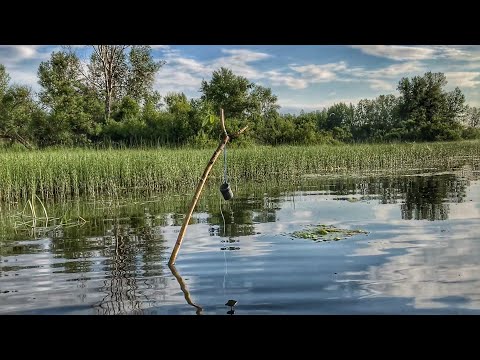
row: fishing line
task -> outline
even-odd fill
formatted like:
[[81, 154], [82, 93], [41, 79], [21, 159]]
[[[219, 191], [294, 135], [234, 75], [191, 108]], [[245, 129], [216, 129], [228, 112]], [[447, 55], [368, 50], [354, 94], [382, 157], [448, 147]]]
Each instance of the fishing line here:
[[224, 154], [224, 183], [227, 183], [227, 151], [226, 144], [223, 150]]
[[[225, 291], [226, 277], [228, 273], [227, 261], [226, 256], [226, 246], [224, 246], [225, 250], [224, 251], [224, 259], [225, 269], [223, 283], [223, 291], [225, 297]], [[226, 225], [225, 218], [223, 214], [222, 207], [222, 199], [220, 199], [220, 210], [223, 221], [224, 226], [223, 231], [223, 235], [225, 239], [225, 231]]]

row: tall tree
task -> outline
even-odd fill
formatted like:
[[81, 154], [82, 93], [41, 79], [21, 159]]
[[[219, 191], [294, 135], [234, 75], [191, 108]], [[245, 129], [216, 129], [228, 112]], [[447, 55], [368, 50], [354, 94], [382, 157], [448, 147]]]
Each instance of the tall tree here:
[[249, 95], [250, 101], [249, 105], [251, 109], [250, 111], [252, 114], [260, 116], [264, 118], [271, 118], [276, 116], [280, 107], [277, 103], [277, 96], [273, 94], [271, 89], [255, 84], [252, 88], [252, 90]]
[[[201, 101], [208, 106], [203, 109], [210, 108], [214, 111], [212, 115], [218, 114], [219, 109], [223, 108], [227, 117], [234, 121], [229, 121], [229, 127], [238, 128], [242, 126], [240, 123], [249, 122], [251, 127], [256, 131], [260, 129], [268, 127], [267, 122], [275, 120], [278, 116], [278, 110], [280, 107], [277, 103], [277, 96], [273, 94], [271, 89], [255, 84], [244, 77], [236, 75], [229, 69], [223, 67], [213, 72], [211, 80], [208, 82], [204, 80], [201, 85], [201, 90], [202, 94]], [[243, 137], [244, 140], [249, 137]]]
[[220, 108], [224, 109], [226, 116], [236, 118], [241, 118], [245, 116], [247, 111], [251, 106], [249, 95], [249, 90], [253, 88], [254, 84], [244, 77], [236, 75], [229, 69], [222, 67], [220, 69], [213, 72], [212, 79], [208, 82], [203, 80], [201, 84], [201, 92], [203, 93], [201, 99], [212, 103], [217, 112]]
[[398, 101], [394, 95], [381, 95], [374, 100], [364, 99], [360, 100], [355, 109], [353, 132], [355, 138], [359, 140], [369, 140], [380, 141], [384, 140], [386, 135], [394, 126], [398, 119], [397, 113], [398, 105]]
[[31, 125], [34, 118], [40, 115], [40, 109], [33, 100], [31, 91], [28, 87], [15, 85], [9, 85], [10, 78], [3, 65], [0, 65], [0, 138], [8, 139], [12, 141], [16, 141], [28, 148], [32, 148], [31, 141], [33, 138], [33, 134]]
[[43, 145], [48, 145], [58, 143], [68, 144], [88, 142], [90, 137], [94, 136], [98, 133], [101, 117], [97, 116], [101, 113], [101, 105], [92, 89], [84, 84], [79, 70], [80, 61], [75, 54], [63, 52], [53, 52], [49, 60], [41, 63], [38, 70], [39, 83], [42, 88], [39, 94], [40, 101], [49, 109], [49, 120], [42, 124], [38, 124], [43, 132], [42, 139]]
[[165, 63], [165, 61], [154, 61], [151, 54], [151, 46], [143, 46], [137, 45], [133, 46], [129, 54], [129, 73], [127, 79], [126, 90], [126, 94], [139, 102], [145, 100], [147, 96], [153, 95], [153, 90], [152, 90], [155, 78], [155, 75]]
[[10, 80], [10, 77], [8, 73], [7, 73], [4, 65], [0, 64], [0, 98], [2, 98], [6, 91]]
[[411, 79], [407, 78], [402, 78], [399, 83], [398, 88], [401, 95], [399, 106], [399, 113], [402, 121], [413, 126], [414, 134], [421, 140], [439, 140], [454, 139], [459, 128], [459, 121], [466, 108], [464, 104], [465, 100], [464, 96], [458, 87], [451, 92], [447, 92], [443, 89], [447, 83], [447, 79], [443, 73], [436, 73], [428, 72], [421, 76], [416, 76]]
[[464, 122], [467, 126], [475, 128], [479, 128], [480, 126], [480, 109], [479, 109], [475, 107], [469, 107], [466, 112], [464, 119]]
[[[92, 45], [93, 50], [88, 67], [88, 72], [82, 71], [85, 79], [90, 85], [94, 87], [103, 100], [105, 109], [105, 120], [109, 120], [112, 109], [112, 104], [127, 95], [137, 100], [143, 99], [152, 89], [155, 75], [165, 62], [161, 61], [154, 61], [151, 52], [151, 46], [137, 45], [132, 46], [126, 45]], [[130, 53], [126, 53], [130, 47]]]

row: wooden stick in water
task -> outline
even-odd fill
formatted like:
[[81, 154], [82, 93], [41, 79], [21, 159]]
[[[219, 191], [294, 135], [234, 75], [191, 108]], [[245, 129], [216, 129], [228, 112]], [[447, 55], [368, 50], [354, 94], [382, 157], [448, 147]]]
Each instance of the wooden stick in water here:
[[224, 114], [223, 109], [221, 109], [221, 120], [222, 128], [224, 132], [224, 137], [213, 154], [207, 165], [199, 182], [197, 186], [196, 190], [189, 208], [181, 228], [174, 247], [168, 264], [172, 266], [175, 262], [177, 256], [185, 234], [187, 227], [204, 186], [210, 172], [215, 162], [223, 149], [230, 139], [238, 137], [242, 133], [246, 130], [248, 126], [246, 126], [231, 136], [227, 134], [225, 127]]

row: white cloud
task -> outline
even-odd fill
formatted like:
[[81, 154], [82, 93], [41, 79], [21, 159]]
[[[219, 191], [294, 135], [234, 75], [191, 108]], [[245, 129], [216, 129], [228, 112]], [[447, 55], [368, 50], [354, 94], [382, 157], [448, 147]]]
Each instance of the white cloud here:
[[280, 85], [280, 86], [284, 85], [290, 88], [295, 89], [303, 89], [307, 88], [309, 83], [307, 79], [301, 78], [296, 77], [290, 74], [282, 73], [278, 71], [273, 70], [265, 72], [266, 78], [274, 85]]
[[372, 70], [367, 70], [361, 67], [349, 68], [345, 69], [345, 75], [349, 76], [348, 78], [339, 80], [346, 81], [366, 81], [372, 90], [391, 91], [395, 90], [396, 84], [401, 77], [406, 76], [419, 74], [425, 70], [422, 64], [418, 61], [409, 61], [401, 63], [393, 64], [385, 67]]
[[442, 45], [438, 46], [432, 46], [437, 52], [437, 57], [447, 58], [451, 60], [461, 61], [476, 62], [477, 68], [480, 64], [478, 63], [480, 60], [480, 46], [476, 45], [471, 46], [459, 45], [454, 46], [450, 45]]
[[51, 52], [40, 52], [46, 46], [34, 45], [0, 45], [0, 63], [10, 65], [21, 63], [23, 61], [32, 59], [35, 60], [44, 60], [49, 58]]
[[[393, 92], [400, 77], [421, 75], [426, 71], [440, 71], [446, 73], [449, 89], [458, 86], [464, 91], [470, 105], [479, 105], [478, 89], [480, 88], [480, 46], [402, 46], [396, 45], [352, 46], [364, 52], [399, 61], [390, 65], [360, 64], [351, 65], [344, 61], [327, 63], [301, 62], [293, 63], [285, 58], [275, 58], [264, 50], [225, 48], [219, 50], [220, 54], [216, 58], [205, 60], [191, 56], [183, 50], [167, 45], [151, 45], [158, 60], [168, 61], [157, 74], [155, 88], [163, 94], [172, 91], [183, 91], [188, 97], [198, 97], [201, 81], [210, 79], [213, 72], [223, 66], [229, 68], [235, 73], [264, 86], [271, 87], [274, 93], [282, 92], [289, 93], [291, 102], [287, 104], [280, 102], [284, 108], [319, 109], [339, 101], [354, 101], [354, 99], [341, 99], [342, 95], [339, 89], [334, 86], [336, 82], [348, 82], [356, 88], [368, 90], [362, 94], [362, 98], [374, 92]], [[52, 51], [57, 51], [59, 47], [35, 45], [0, 45], [0, 63], [5, 65], [14, 82], [31, 86], [38, 90], [36, 73], [40, 62], [48, 59]], [[323, 98], [321, 104], [307, 104], [303, 97], [313, 84], [332, 84], [332, 88], [320, 93]], [[89, 53], [88, 45], [73, 45], [80, 52]], [[272, 58], [269, 68], [259, 67], [258, 63], [263, 65]], [[425, 61], [432, 59], [431, 54], [436, 61]], [[297, 90], [309, 89], [301, 92]], [[293, 101], [299, 102], [296, 106]]]
[[170, 62], [174, 64], [175, 64], [176, 67], [178, 71], [191, 72], [199, 74], [205, 74], [209, 71], [208, 67], [193, 59], [180, 57], [175, 59], [174, 59]]
[[271, 55], [265, 53], [244, 49], [222, 49], [221, 52], [227, 54], [227, 56], [221, 57], [211, 62], [207, 65], [210, 71], [210, 73], [221, 67], [225, 67], [231, 69], [235, 74], [246, 77], [251, 80], [263, 78], [264, 74], [253, 67], [248, 63], [255, 62], [269, 58]]
[[385, 45], [353, 45], [350, 47], [358, 49], [367, 54], [379, 57], [382, 57], [398, 61], [419, 60], [429, 60], [448, 59], [458, 61], [476, 62], [480, 61], [480, 46], [476, 45], [464, 46], [466, 45], [439, 45], [417, 46]]
[[480, 91], [476, 90], [478, 91], [473, 91], [465, 94], [466, 96], [466, 103], [470, 105], [471, 106], [480, 107]]
[[30, 86], [33, 88], [38, 88], [37, 77], [37, 70], [40, 62], [48, 59], [52, 51], [57, 51], [59, 47], [49, 47], [42, 45], [0, 45], [0, 64], [3, 64], [11, 77], [13, 83]]
[[300, 66], [295, 66], [291, 65], [290, 68], [308, 78], [310, 82], [314, 83], [319, 82], [327, 82], [335, 80], [337, 77], [337, 73], [343, 71], [347, 69], [346, 63], [342, 61], [338, 63], [331, 63], [319, 65], [312, 64], [308, 65]]
[[412, 73], [422, 71], [424, 68], [420, 63], [415, 61], [416, 62], [406, 62], [398, 64], [394, 64], [386, 67], [375, 70], [368, 71], [367, 74], [371, 76], [386, 77], [393, 77], [398, 78], [396, 77], [407, 75], [405, 74]]
[[266, 53], [258, 52], [246, 49], [221, 49], [222, 53], [225, 53], [231, 56], [229, 58], [239, 61], [245, 62], [249, 62], [261, 60], [271, 57], [271, 55]]
[[34, 72], [28, 72], [21, 69], [18, 69], [14, 68], [13, 70], [9, 70], [9, 68], [7, 68], [7, 72], [8, 72], [11, 78], [11, 82], [10, 83], [21, 85], [25, 85], [29, 86], [33, 88], [37, 88], [39, 86], [38, 83], [38, 78], [36, 73]]
[[190, 90], [197, 90], [200, 88], [201, 78], [190, 73], [178, 71], [174, 68], [165, 66], [162, 70], [161, 74], [157, 75], [156, 82], [156, 88], [164, 94], [167, 92], [184, 92]]
[[368, 70], [363, 67], [349, 67], [345, 61], [341, 61], [336, 63], [299, 65], [293, 63], [288, 66], [297, 73], [280, 72], [275, 70], [264, 72], [273, 85], [285, 85], [292, 89], [306, 89], [310, 84], [319, 83], [325, 83], [334, 81], [351, 82], [359, 82], [366, 81], [372, 89], [392, 91], [395, 89], [395, 83], [401, 76], [405, 76], [423, 71], [423, 65], [417, 61], [413, 61], [390, 65], [385, 67], [373, 70]]
[[370, 81], [369, 79], [370, 86], [372, 89], [377, 90], [390, 91], [394, 91], [395, 89], [394, 85], [390, 82], [384, 80], [376, 79], [371, 79]]
[[480, 294], [477, 290], [480, 284], [478, 274], [480, 269], [477, 262], [478, 246], [477, 236], [479, 228], [474, 219], [478, 218], [478, 210], [466, 204], [471, 209], [471, 213], [461, 205], [462, 211], [458, 211], [459, 218], [452, 219], [444, 225], [448, 231], [444, 233], [439, 233], [437, 223], [389, 221], [402, 232], [397, 235], [390, 230], [377, 234], [382, 241], [375, 241], [367, 242], [366, 247], [356, 250], [356, 255], [373, 256], [388, 253], [392, 254], [394, 249], [402, 249], [402, 252], [394, 256], [387, 256], [385, 262], [369, 267], [369, 272], [357, 284], [370, 296], [411, 298], [413, 306], [417, 309], [428, 309], [451, 306], [455, 307], [454, 303], [449, 302], [449, 298], [458, 297], [462, 302], [459, 307], [467, 309], [480, 309]]
[[169, 49], [165, 56], [167, 63], [157, 75], [156, 82], [157, 89], [162, 93], [173, 91], [181, 91], [188, 90], [193, 91], [199, 89], [202, 80], [210, 77], [213, 72], [221, 67], [225, 67], [231, 69], [235, 74], [246, 77], [250, 80], [256, 80], [265, 76], [264, 74], [253, 67], [249, 63], [266, 59], [272, 55], [245, 49], [222, 49], [221, 52], [226, 55], [213, 60], [202, 62], [182, 56], [178, 50], [174, 49]]
[[432, 59], [436, 52], [435, 50], [429, 47], [411, 46], [389, 45], [352, 45], [351, 47], [358, 49], [367, 54], [379, 57], [384, 57], [389, 59], [402, 61], [407, 60], [419, 60]]
[[379, 68], [372, 70], [368, 70], [362, 67], [348, 68], [345, 71], [346, 74], [351, 76], [365, 78], [393, 78], [397, 79], [401, 76], [404, 76], [408, 74], [417, 73], [425, 70], [424, 66], [420, 62], [416, 61], [408, 62], [394, 64], [381, 68]]
[[480, 72], [449, 72], [445, 73], [449, 86], [457, 86], [461, 88], [473, 88], [480, 84]]

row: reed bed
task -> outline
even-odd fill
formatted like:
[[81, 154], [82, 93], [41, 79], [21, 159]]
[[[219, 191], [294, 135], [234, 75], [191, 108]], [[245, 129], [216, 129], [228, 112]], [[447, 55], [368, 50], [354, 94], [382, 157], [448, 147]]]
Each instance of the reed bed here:
[[[151, 193], [169, 191], [184, 193], [193, 191], [214, 149], [195, 150], [191, 149], [105, 149], [101, 150], [83, 149], [66, 149], [16, 152], [2, 151], [0, 155], [0, 202], [15, 202], [38, 195], [41, 199], [110, 196], [120, 196], [126, 193]], [[460, 141], [462, 142], [434, 143], [338, 145], [294, 146], [228, 148], [228, 177], [235, 185], [247, 180], [259, 182], [289, 180], [295, 181], [310, 175], [396, 173], [417, 169], [434, 170], [447, 170], [471, 163], [477, 169], [480, 162], [480, 141]], [[222, 157], [220, 157], [212, 170], [210, 181], [220, 182], [223, 175]]]

